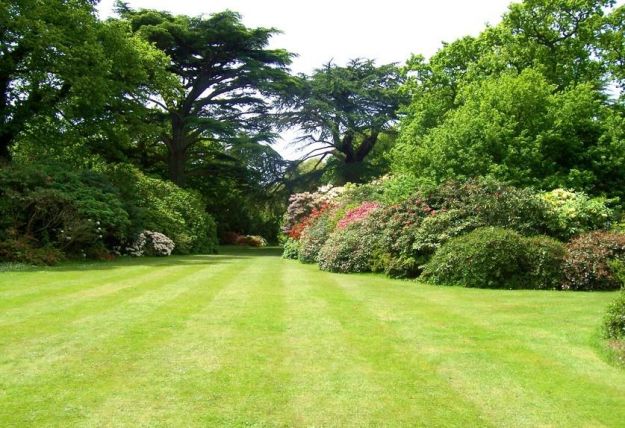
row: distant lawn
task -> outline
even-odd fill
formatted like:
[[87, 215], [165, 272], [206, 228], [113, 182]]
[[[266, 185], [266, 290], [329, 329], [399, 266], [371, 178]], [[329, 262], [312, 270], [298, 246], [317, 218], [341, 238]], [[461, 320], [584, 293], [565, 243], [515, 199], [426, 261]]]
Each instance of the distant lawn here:
[[615, 294], [484, 290], [428, 286], [370, 275], [339, 275], [320, 272], [316, 267], [281, 260], [273, 250], [227, 250], [224, 255], [127, 260], [111, 263], [77, 264], [36, 271], [0, 273], [0, 426], [376, 426], [623, 426], [625, 422], [625, 370], [607, 364], [595, 349], [596, 331], [605, 308]]

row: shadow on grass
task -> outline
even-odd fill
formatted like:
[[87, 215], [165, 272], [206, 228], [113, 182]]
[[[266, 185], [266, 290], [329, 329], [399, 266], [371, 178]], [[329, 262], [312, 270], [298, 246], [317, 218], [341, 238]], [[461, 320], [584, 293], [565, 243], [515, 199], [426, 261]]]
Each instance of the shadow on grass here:
[[160, 267], [195, 265], [205, 265], [231, 263], [238, 260], [260, 257], [281, 257], [281, 249], [277, 247], [256, 248], [233, 246], [221, 246], [216, 254], [192, 255], [177, 255], [166, 257], [145, 257], [135, 258], [126, 256], [110, 261], [67, 261], [55, 266], [35, 266], [19, 264], [4, 264], [4, 268], [0, 269], [0, 273], [25, 272], [36, 272], [47, 271], [51, 272], [80, 271], [107, 270], [118, 269], [131, 266]]

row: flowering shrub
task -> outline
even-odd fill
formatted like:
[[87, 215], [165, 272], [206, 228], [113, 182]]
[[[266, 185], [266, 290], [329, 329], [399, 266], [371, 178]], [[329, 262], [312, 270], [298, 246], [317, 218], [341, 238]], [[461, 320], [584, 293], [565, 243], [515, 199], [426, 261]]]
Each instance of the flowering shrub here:
[[625, 260], [625, 234], [614, 232], [596, 231], [580, 235], [567, 244], [564, 265], [564, 277], [563, 288], [573, 290], [609, 290], [618, 289], [623, 286], [610, 262], [614, 260]]
[[286, 259], [290, 259], [297, 260], [298, 258], [299, 245], [299, 241], [289, 238], [283, 243], [283, 253], [282, 257]]
[[368, 217], [371, 212], [381, 207], [379, 203], [373, 202], [364, 202], [356, 207], [348, 211], [338, 223], [337, 226], [340, 230], [346, 227], [350, 224], [361, 221]]
[[153, 256], [167, 256], [171, 255], [175, 247], [175, 242], [162, 233], [146, 230], [139, 234], [137, 238], [132, 245], [127, 248], [127, 252], [132, 256], [139, 257], [144, 255]]
[[288, 207], [283, 219], [283, 224], [282, 231], [292, 237], [297, 236], [293, 239], [299, 239], [299, 236], [303, 230], [302, 223], [306, 218], [310, 216], [313, 211], [322, 209], [325, 205], [327, 207], [330, 203], [338, 198], [343, 193], [345, 189], [341, 187], [323, 186], [313, 193], [306, 192], [290, 195]]
[[298, 259], [304, 263], [312, 263], [317, 262], [318, 254], [322, 247], [325, 243], [333, 229], [329, 216], [329, 211], [326, 209], [317, 214], [313, 213], [309, 218], [308, 226], [302, 232], [299, 240], [298, 255]]
[[422, 274], [422, 278], [436, 284], [455, 284], [468, 287], [487, 288], [530, 288], [535, 289], [556, 288], [560, 281], [559, 276], [564, 250], [561, 243], [547, 237], [527, 238], [514, 231], [495, 227], [479, 228], [468, 234], [452, 239], [440, 248], [426, 265]]
[[540, 198], [546, 203], [549, 215], [550, 213], [548, 225], [553, 233], [565, 239], [589, 231], [609, 228], [614, 215], [614, 211], [606, 205], [608, 201], [604, 198], [589, 198], [586, 194], [562, 189], [555, 189], [555, 190], [541, 194]]
[[254, 235], [239, 235], [235, 242], [236, 245], [256, 247], [263, 247], [267, 246], [267, 242], [262, 236]]
[[374, 270], [382, 270], [391, 277], [413, 277], [419, 274], [421, 261], [416, 258], [413, 250], [413, 246], [417, 231], [425, 218], [438, 214], [428, 203], [421, 199], [409, 199], [399, 204], [382, 209], [376, 221], [380, 224], [381, 231], [378, 244], [375, 253], [377, 259], [374, 263]]
[[327, 202], [323, 202], [320, 206], [311, 210], [311, 212], [298, 223], [296, 224], [289, 230], [288, 235], [291, 239], [299, 240], [304, 230], [308, 227], [327, 210], [330, 208], [330, 204]]
[[431, 206], [438, 209], [457, 210], [475, 219], [481, 224], [491, 226], [503, 227], [514, 230], [525, 235], [543, 234], [548, 231], [548, 215], [546, 203], [540, 199], [532, 189], [527, 188], [521, 189], [490, 179], [481, 178], [461, 183], [450, 181], [428, 192], [426, 199]]
[[354, 223], [342, 229], [336, 229], [328, 238], [318, 254], [318, 260], [319, 266], [322, 270], [345, 273], [352, 272], [367, 272], [371, 270], [372, 250], [375, 246], [376, 235], [369, 233], [369, 229], [362, 223]]

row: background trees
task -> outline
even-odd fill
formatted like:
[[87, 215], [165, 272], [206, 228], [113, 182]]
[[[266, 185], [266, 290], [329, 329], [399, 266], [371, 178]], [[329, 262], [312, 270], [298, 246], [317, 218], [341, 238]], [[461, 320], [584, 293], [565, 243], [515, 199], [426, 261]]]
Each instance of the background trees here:
[[302, 159], [317, 157], [322, 160], [331, 155], [339, 161], [339, 182], [357, 182], [361, 180], [363, 162], [372, 151], [383, 134], [392, 132], [393, 127], [396, 122], [398, 109], [404, 98], [399, 90], [403, 78], [398, 67], [394, 64], [376, 66], [373, 60], [355, 59], [343, 67], [330, 62], [309, 76], [301, 76], [298, 89], [292, 92], [283, 105], [287, 110], [283, 120], [287, 127], [298, 127], [303, 133], [295, 142], [308, 147]]
[[170, 58], [169, 70], [176, 76], [179, 84], [175, 91], [157, 93], [150, 97], [150, 104], [155, 112], [154, 116], [163, 122], [161, 140], [166, 145], [169, 178], [177, 184], [185, 184], [187, 172], [195, 167], [194, 160], [189, 158], [194, 146], [204, 140], [219, 142], [225, 147], [235, 142], [241, 133], [258, 141], [270, 141], [272, 137], [271, 126], [266, 117], [270, 109], [270, 97], [283, 90], [289, 79], [287, 69], [291, 56], [286, 50], [267, 50], [269, 38], [278, 31], [270, 28], [247, 28], [238, 14], [228, 11], [212, 15], [208, 18], [183, 16], [174, 16], [168, 13], [152, 10], [134, 11], [122, 5], [120, 9], [121, 18], [129, 21], [134, 32], [152, 43]]
[[596, 194], [621, 195], [624, 176], [621, 167], [625, 153], [622, 129], [623, 119], [622, 103], [610, 87], [619, 82], [619, 55], [614, 47], [622, 44], [622, 24], [615, 24], [623, 9], [608, 10], [613, 2], [532, 0], [512, 5], [500, 25], [487, 29], [477, 37], [467, 37], [446, 45], [428, 61], [421, 57], [414, 57], [408, 64], [409, 81], [405, 87], [413, 96], [402, 123], [399, 143], [393, 148], [392, 163], [394, 171], [412, 174], [421, 180], [438, 183], [450, 178], [464, 179], [479, 176], [491, 176], [520, 185], [530, 185], [547, 189], [558, 187], [574, 188]]

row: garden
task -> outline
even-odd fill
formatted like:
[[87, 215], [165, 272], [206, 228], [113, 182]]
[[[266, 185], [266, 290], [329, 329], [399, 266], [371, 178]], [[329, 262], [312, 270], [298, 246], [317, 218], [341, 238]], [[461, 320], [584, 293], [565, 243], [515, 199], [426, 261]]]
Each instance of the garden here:
[[526, 0], [510, 4], [499, 21], [476, 32], [438, 45], [431, 55], [406, 54], [400, 62], [381, 63], [376, 57], [330, 61], [300, 73], [298, 54], [275, 46], [279, 28], [246, 26], [247, 17], [231, 10], [180, 14], [117, 1], [108, 13], [99, 1], [17, 0], [0, 3], [0, 426], [437, 426], [622, 426], [625, 409], [625, 3], [612, 0]]

